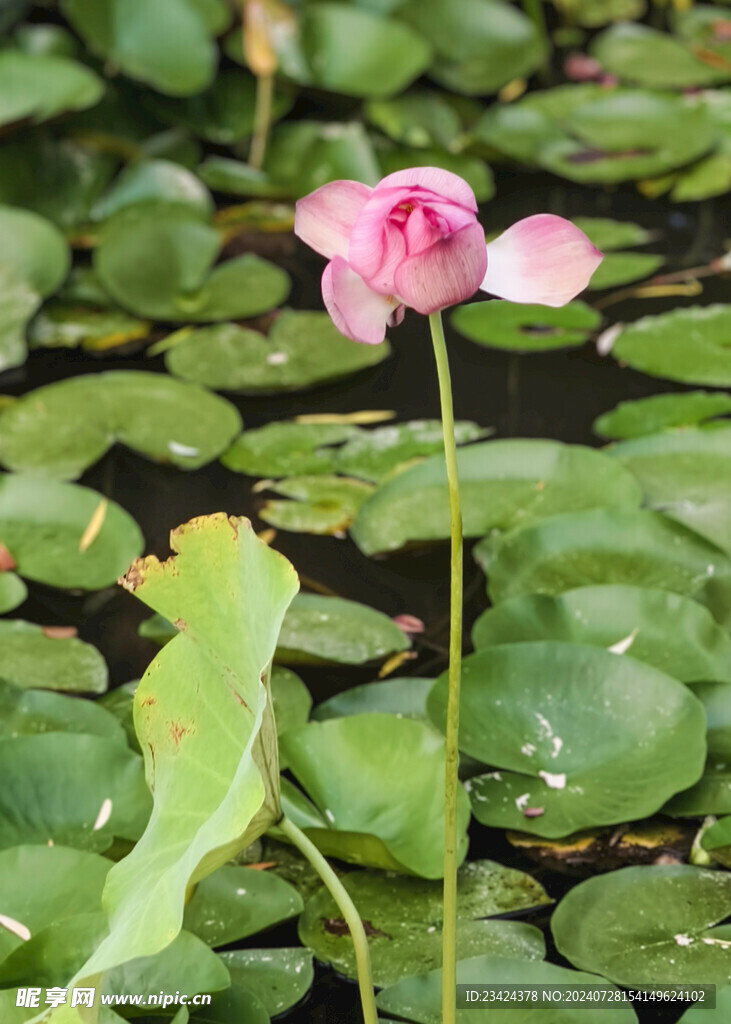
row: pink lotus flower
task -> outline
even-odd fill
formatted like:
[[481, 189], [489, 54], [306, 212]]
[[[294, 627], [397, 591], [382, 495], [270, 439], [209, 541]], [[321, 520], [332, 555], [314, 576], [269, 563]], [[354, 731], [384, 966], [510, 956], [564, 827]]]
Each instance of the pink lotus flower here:
[[425, 315], [467, 299], [479, 288], [496, 296], [518, 302], [562, 306], [584, 288], [603, 257], [582, 232], [563, 218], [546, 214], [525, 218], [486, 245], [483, 230], [476, 219], [477, 205], [472, 189], [459, 176], [438, 168], [420, 167], [389, 174], [374, 189], [355, 181], [334, 181], [296, 202], [295, 233], [313, 249], [330, 260], [322, 276], [323, 301], [339, 332], [355, 341], [375, 344], [382, 341], [387, 327], [400, 324], [407, 306]]

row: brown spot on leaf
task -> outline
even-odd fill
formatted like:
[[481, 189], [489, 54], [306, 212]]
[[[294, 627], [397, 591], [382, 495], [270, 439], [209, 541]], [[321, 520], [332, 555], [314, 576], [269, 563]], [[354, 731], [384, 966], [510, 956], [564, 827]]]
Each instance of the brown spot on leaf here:
[[41, 630], [44, 636], [51, 639], [62, 639], [73, 638], [78, 635], [78, 630], [72, 626], [42, 626]]
[[[345, 936], [349, 934], [349, 929], [347, 924], [343, 918], [323, 918], [323, 924], [324, 930], [330, 934], [340, 937]], [[374, 936], [383, 937], [391, 940], [392, 936], [376, 928], [367, 920], [362, 920], [362, 922], [365, 933], [368, 937]]]

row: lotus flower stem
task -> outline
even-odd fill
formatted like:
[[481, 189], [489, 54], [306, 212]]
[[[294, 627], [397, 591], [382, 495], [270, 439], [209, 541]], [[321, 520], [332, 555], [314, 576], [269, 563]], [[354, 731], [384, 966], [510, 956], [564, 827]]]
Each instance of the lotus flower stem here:
[[446, 345], [440, 311], [428, 316], [437, 368], [449, 498], [451, 551], [450, 600], [449, 680], [446, 729], [445, 764], [445, 813], [442, 972], [442, 1024], [456, 1024], [456, 914], [458, 857], [457, 804], [459, 754], [458, 749], [459, 701], [462, 643], [463, 565], [463, 540], [450, 372]]
[[311, 840], [289, 819], [285, 816], [277, 824], [283, 833], [311, 864], [332, 896], [348, 926], [354, 947], [364, 1024], [378, 1024], [378, 1018], [373, 987], [369, 947], [362, 920], [348, 893], [329, 863]]

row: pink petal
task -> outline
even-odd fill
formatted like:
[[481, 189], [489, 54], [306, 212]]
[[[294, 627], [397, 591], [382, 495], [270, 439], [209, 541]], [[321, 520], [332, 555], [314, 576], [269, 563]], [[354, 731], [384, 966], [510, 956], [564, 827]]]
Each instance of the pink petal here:
[[518, 303], [535, 303], [557, 307], [564, 305], [584, 289], [603, 258], [602, 253], [592, 244], [584, 233], [564, 218], [549, 214], [539, 214], [524, 219], [516, 223], [487, 245], [488, 267], [480, 288], [492, 295]]
[[457, 303], [471, 296], [480, 285], [487, 265], [487, 256], [483, 228], [475, 222], [436, 242], [429, 250], [407, 258], [398, 267], [395, 277], [396, 291], [400, 299], [419, 313], [428, 314]]
[[432, 167], [416, 167], [395, 172], [383, 178], [374, 191], [379, 192], [382, 188], [403, 187], [420, 187], [435, 193], [443, 198], [457, 203], [474, 212], [477, 212], [477, 203], [473, 192], [469, 185], [458, 175], [440, 168]]
[[386, 298], [370, 289], [359, 275], [354, 272], [345, 260], [337, 256], [326, 266], [321, 282], [323, 299], [328, 312], [339, 332], [354, 341], [370, 344], [377, 344], [383, 341], [386, 328], [394, 320], [400, 323], [398, 303], [391, 297]]
[[326, 184], [296, 202], [294, 233], [310, 247], [328, 259], [338, 255], [346, 258], [351, 230], [356, 219], [372, 192], [371, 188], [359, 182], [347, 180], [340, 180]]

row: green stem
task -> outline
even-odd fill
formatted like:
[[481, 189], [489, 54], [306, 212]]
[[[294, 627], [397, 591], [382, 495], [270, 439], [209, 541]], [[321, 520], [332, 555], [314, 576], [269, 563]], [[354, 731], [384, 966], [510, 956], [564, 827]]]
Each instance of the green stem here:
[[254, 123], [249, 156], [249, 165], [256, 169], [261, 169], [265, 158], [271, 118], [274, 81], [274, 76], [270, 74], [264, 74], [256, 76], [256, 89]]
[[379, 1024], [375, 1001], [372, 978], [369, 947], [362, 921], [348, 893], [326, 859], [311, 840], [290, 820], [285, 816], [278, 822], [278, 826], [284, 834], [309, 862], [316, 871], [338, 906], [343, 917], [349, 928], [354, 947], [363, 1016], [365, 1024]]
[[459, 755], [458, 750], [459, 707], [462, 641], [463, 565], [462, 520], [460, 503], [451, 383], [447, 351], [440, 311], [429, 315], [429, 320], [437, 368], [449, 497], [451, 552], [450, 597], [449, 679], [446, 727], [444, 877], [442, 970], [442, 1024], [456, 1024], [456, 916], [458, 852], [457, 805]]

